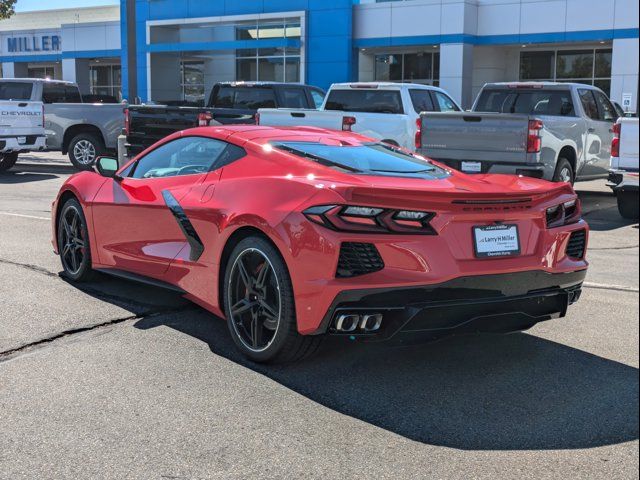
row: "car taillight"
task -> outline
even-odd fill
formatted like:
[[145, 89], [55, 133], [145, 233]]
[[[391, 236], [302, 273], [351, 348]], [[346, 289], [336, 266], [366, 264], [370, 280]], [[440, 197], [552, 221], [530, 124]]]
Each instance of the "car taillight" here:
[[416, 130], [414, 142], [416, 151], [422, 147], [422, 122], [420, 116], [416, 121]]
[[254, 121], [256, 125], [259, 125], [260, 123], [260, 115], [257, 111], [254, 115]]
[[530, 120], [528, 126], [527, 149], [527, 153], [536, 153], [540, 152], [541, 148], [541, 141], [540, 132], [543, 127], [543, 122], [540, 120]]
[[124, 123], [125, 135], [129, 136], [130, 132], [130, 112], [128, 108], [124, 108]]
[[352, 131], [352, 126], [356, 124], [356, 118], [352, 116], [346, 116], [342, 118], [342, 130], [345, 131]]
[[621, 123], [616, 123], [613, 127], [612, 131], [614, 135], [611, 145], [611, 157], [620, 157], [620, 143]]
[[547, 228], [551, 228], [576, 223], [581, 217], [581, 202], [577, 197], [574, 199], [549, 208], [546, 211], [546, 220]]
[[347, 232], [394, 234], [408, 234], [437, 235], [430, 223], [436, 214], [429, 212], [374, 207], [346, 205], [321, 205], [308, 208], [303, 213], [311, 221], [330, 229]]
[[198, 126], [202, 127], [207, 126], [209, 126], [209, 122], [213, 119], [211, 113], [207, 112], [202, 112], [198, 114], [197, 118], [198, 122]]

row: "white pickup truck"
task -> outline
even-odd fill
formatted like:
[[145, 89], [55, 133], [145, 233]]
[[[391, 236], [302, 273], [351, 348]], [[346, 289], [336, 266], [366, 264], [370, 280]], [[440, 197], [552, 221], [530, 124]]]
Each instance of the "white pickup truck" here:
[[31, 86], [27, 84], [14, 83], [0, 85], [0, 172], [8, 170], [16, 163], [19, 153], [44, 150], [46, 145], [46, 139], [44, 127], [44, 120], [43, 103], [38, 101], [31, 101]]
[[256, 118], [258, 125], [279, 126], [310, 126], [336, 130], [348, 130], [398, 146], [413, 150], [420, 147], [420, 112], [427, 111], [448, 112], [461, 110], [454, 100], [442, 89], [420, 84], [398, 83], [380, 83], [339, 83], [331, 86], [319, 110], [304, 109], [268, 108], [259, 109]]
[[611, 155], [609, 179], [609, 184], [616, 195], [620, 214], [626, 219], [638, 219], [639, 215], [639, 118], [619, 118], [613, 128], [614, 137], [611, 146]]

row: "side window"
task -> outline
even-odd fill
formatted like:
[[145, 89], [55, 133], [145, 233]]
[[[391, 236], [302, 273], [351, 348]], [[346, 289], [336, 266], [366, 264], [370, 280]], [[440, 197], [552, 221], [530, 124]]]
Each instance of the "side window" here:
[[590, 118], [595, 120], [599, 120], [598, 108], [595, 99], [591, 90], [585, 89], [579, 89], [578, 91], [582, 105], [586, 115]]
[[599, 119], [603, 121], [612, 122], [616, 121], [618, 117], [615, 109], [607, 97], [602, 93], [598, 91], [593, 91], [599, 108]]
[[439, 108], [440, 112], [448, 112], [459, 111], [459, 109], [453, 101], [446, 95], [442, 93], [437, 91], [433, 91], [432, 93], [434, 96]]
[[64, 87], [64, 91], [65, 103], [82, 103], [81, 96], [77, 87], [68, 85]]
[[324, 101], [325, 96], [324, 92], [321, 91], [316, 89], [311, 89], [310, 92], [313, 101], [316, 109], [320, 109]]
[[410, 96], [415, 112], [419, 114], [419, 113], [424, 111], [429, 112], [434, 111], [434, 104], [431, 96], [429, 90], [415, 89], [410, 89], [409, 92]]
[[64, 103], [65, 94], [63, 85], [55, 83], [43, 83], [42, 101], [47, 104], [54, 103]]
[[138, 160], [130, 175], [131, 178], [153, 178], [206, 173], [212, 169], [229, 144], [216, 139], [201, 137], [183, 137], [165, 144], [153, 150]]
[[282, 108], [299, 108], [303, 109], [307, 107], [307, 102], [304, 90], [301, 88], [292, 88], [286, 87], [280, 89], [280, 97], [282, 104], [279, 106]]

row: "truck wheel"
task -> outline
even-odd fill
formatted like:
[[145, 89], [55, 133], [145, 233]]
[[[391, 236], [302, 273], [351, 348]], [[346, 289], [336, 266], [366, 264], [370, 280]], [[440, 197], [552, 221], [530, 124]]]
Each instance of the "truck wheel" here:
[[617, 197], [618, 209], [622, 217], [626, 219], [636, 220], [640, 217], [639, 206], [639, 196], [638, 192], [628, 191], [619, 191]]
[[74, 167], [80, 170], [91, 170], [97, 157], [103, 154], [105, 150], [102, 140], [95, 135], [90, 133], [81, 133], [73, 138], [69, 144], [68, 155], [70, 160]]
[[572, 165], [567, 159], [563, 158], [559, 158], [554, 175], [553, 180], [555, 182], [565, 182], [569, 183], [573, 185], [575, 180], [575, 176]]
[[18, 153], [14, 152], [9, 152], [7, 153], [0, 154], [0, 172], [6, 171], [13, 167], [16, 162], [18, 158]]

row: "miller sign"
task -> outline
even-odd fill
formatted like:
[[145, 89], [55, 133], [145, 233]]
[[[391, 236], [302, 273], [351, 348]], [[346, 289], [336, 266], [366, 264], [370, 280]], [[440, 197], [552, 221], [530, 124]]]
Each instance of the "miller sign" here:
[[23, 53], [44, 52], [59, 51], [61, 48], [61, 37], [58, 35], [47, 35], [35, 36], [14, 37], [7, 37], [7, 48], [9, 53]]

